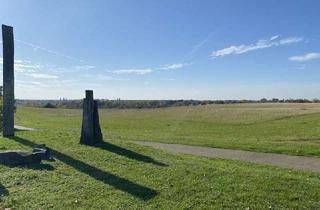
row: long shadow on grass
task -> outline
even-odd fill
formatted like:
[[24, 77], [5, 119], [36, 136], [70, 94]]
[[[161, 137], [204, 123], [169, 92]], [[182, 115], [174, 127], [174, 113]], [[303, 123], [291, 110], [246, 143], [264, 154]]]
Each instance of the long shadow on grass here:
[[[52, 151], [55, 158], [61, 161], [79, 171], [86, 174], [95, 179], [104, 183], [112, 186], [115, 188], [128, 193], [136, 197], [138, 197], [144, 200], [148, 200], [154, 197], [158, 194], [155, 190], [135, 183], [128, 180], [104, 171], [79, 160], [73, 158], [56, 150], [50, 148]], [[23, 138], [15, 136], [10, 138], [17, 142], [30, 147], [37, 145], [37, 144], [33, 142]]]
[[166, 164], [159, 162], [148, 156], [143, 155], [132, 151], [121, 147], [107, 142], [102, 142], [95, 145], [95, 147], [97, 147], [119, 155], [124, 156], [128, 158], [147, 163], [151, 163], [155, 165], [162, 166], [167, 166]]
[[43, 163], [35, 163], [23, 165], [7, 164], [3, 164], [3, 163], [1, 164], [11, 168], [18, 168], [25, 169], [40, 170], [53, 171], [54, 169], [54, 167], [52, 165]]
[[9, 195], [9, 191], [1, 184], [0, 185], [0, 200], [1, 202], [1, 198], [5, 196]]

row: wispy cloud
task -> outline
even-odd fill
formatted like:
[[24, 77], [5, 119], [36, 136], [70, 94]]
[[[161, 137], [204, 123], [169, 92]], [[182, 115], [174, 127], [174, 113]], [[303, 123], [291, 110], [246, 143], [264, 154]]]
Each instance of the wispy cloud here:
[[293, 56], [289, 58], [289, 60], [294, 61], [300, 62], [304, 62], [317, 59], [320, 59], [320, 53], [316, 53], [312, 52], [314, 53], [309, 53], [299, 56]]
[[194, 54], [195, 53], [200, 49], [201, 49], [202, 46], [206, 44], [204, 43], [207, 43], [209, 39], [210, 38], [207, 38], [203, 40], [199, 43], [194, 46], [190, 53], [190, 54]]
[[59, 77], [56, 75], [47, 74], [37, 73], [27, 73], [24, 75], [28, 76], [38, 79], [56, 79]]
[[98, 75], [98, 79], [100, 80], [107, 81], [113, 81], [111, 80], [118, 81], [128, 81], [128, 79], [118, 78], [113, 77], [106, 75]]
[[302, 64], [298, 66], [297, 69], [300, 70], [304, 70], [306, 68], [306, 64]]
[[184, 67], [192, 65], [192, 63], [177, 63], [175, 64], [166, 64], [159, 67], [149, 68], [134, 68], [126, 69], [110, 70], [109, 72], [116, 74], [130, 74], [143, 75], [151, 73], [155, 71], [168, 70], [172, 70], [184, 68]]
[[161, 67], [157, 68], [157, 70], [169, 70], [178, 69], [188, 66], [193, 65], [190, 63], [177, 63], [175, 64], [168, 64], [164, 65]]
[[190, 57], [191, 57], [201, 49], [211, 38], [214, 33], [212, 31], [207, 37], [197, 44], [193, 46], [192, 50], [189, 52], [187, 56]]
[[145, 68], [147, 69], [122, 69], [110, 71], [113, 73], [116, 74], [135, 74], [142, 75], [150, 73], [154, 71], [154, 70], [150, 68]]
[[[15, 71], [22, 73], [31, 72], [35, 72], [35, 71], [40, 69], [42, 66], [38, 64], [35, 64], [28, 60], [24, 60], [16, 59], [14, 61], [14, 67]], [[3, 64], [3, 60], [4, 59], [0, 58], [0, 64]]]
[[90, 70], [95, 68], [95, 66], [91, 65], [78, 65], [80, 66], [75, 66], [75, 69], [82, 70]]
[[21, 80], [17, 80], [16, 83], [17, 86], [20, 87], [28, 88], [32, 87], [33, 88], [37, 88], [42, 87], [40, 88], [51, 87], [47, 84], [42, 82], [36, 81], [29, 81]]
[[23, 73], [26, 72], [24, 73], [30, 72], [28, 73], [34, 72], [40, 69], [42, 66], [38, 64], [35, 64], [28, 60], [15, 60], [14, 65], [14, 67], [15, 71]]
[[127, 78], [123, 78], [115, 77], [109, 75], [98, 73], [99, 74], [95, 74], [85, 73], [87, 74], [82, 74], [80, 78], [80, 80], [97, 81], [128, 81], [128, 79]]
[[37, 51], [35, 50], [40, 50], [45, 52], [51, 54], [58, 56], [63, 57], [67, 59], [79, 62], [84, 62], [83, 60], [76, 58], [72, 56], [66, 55], [62, 53], [46, 48], [36, 45], [35, 44], [24, 41], [17, 39], [14, 40], [20, 43], [30, 47], [34, 50]]
[[218, 57], [222, 57], [228, 55], [237, 54], [241, 54], [246, 53], [252, 51], [268, 48], [291, 44], [296, 43], [303, 41], [303, 38], [299, 37], [293, 37], [281, 38], [281, 40], [279, 35], [275, 35], [277, 36], [273, 36], [269, 39], [261, 39], [256, 42], [257, 43], [246, 45], [244, 44], [236, 46], [232, 46], [218, 50], [212, 52], [211, 57], [215, 58]]
[[270, 41], [272, 41], [279, 38], [281, 36], [278, 35], [274, 35], [276, 36], [272, 36], [270, 39]]

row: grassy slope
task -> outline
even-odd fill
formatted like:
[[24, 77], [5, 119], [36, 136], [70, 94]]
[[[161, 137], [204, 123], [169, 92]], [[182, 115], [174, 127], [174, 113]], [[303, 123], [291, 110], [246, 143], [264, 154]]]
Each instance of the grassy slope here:
[[[15, 139], [8, 139], [0, 138], [0, 149], [28, 149], [35, 143], [45, 143], [55, 150], [55, 155], [58, 160], [54, 162], [46, 162], [41, 166], [30, 166], [26, 168], [9, 168], [5, 166], [0, 166], [0, 194], [4, 194], [0, 207], [15, 207], [19, 209], [46, 209], [50, 207], [57, 209], [81, 208], [86, 209], [113, 208], [168, 209], [191, 208], [252, 208], [256, 209], [279, 208], [315, 209], [320, 207], [320, 175], [315, 173], [309, 173], [245, 163], [240, 162], [171, 154], [145, 147], [135, 145], [126, 141], [120, 141], [117, 136], [128, 139], [136, 139], [140, 129], [142, 136], [153, 136], [153, 140], [161, 139], [161, 133], [167, 129], [164, 123], [166, 118], [169, 124], [176, 122], [176, 129], [170, 130], [181, 138], [181, 128], [190, 133], [184, 123], [192, 123], [196, 126], [206, 120], [212, 120], [212, 116], [197, 117], [194, 121], [175, 121], [178, 115], [178, 109], [147, 111], [119, 111], [101, 112], [101, 120], [105, 137], [112, 136], [107, 143], [94, 147], [82, 146], [78, 144], [80, 129], [79, 110], [61, 110], [31, 109], [19, 108], [17, 119], [21, 125], [39, 128], [37, 132], [18, 132]], [[304, 115], [308, 120], [317, 118], [312, 115]], [[222, 118], [221, 125], [226, 122], [230, 119]], [[150, 129], [158, 125], [160, 130]], [[209, 139], [210, 130], [204, 136]], [[276, 116], [276, 118], [283, 117], [282, 113]], [[275, 119], [269, 116], [268, 121]], [[247, 123], [256, 121], [249, 119]], [[296, 120], [295, 117], [286, 119]], [[231, 113], [230, 117], [237, 117]], [[145, 117], [146, 123], [141, 119]], [[299, 110], [304, 114], [304, 110]], [[123, 128], [119, 126], [128, 126]]]
[[[320, 156], [320, 104], [240, 104], [236, 105], [218, 105], [190, 107], [184, 107], [149, 110], [101, 110], [102, 121], [102, 125], [107, 136], [112, 139], [158, 141], [172, 143], [176, 143], [214, 147], [231, 148], [269, 152], [273, 152], [302, 155]], [[73, 114], [80, 114], [79, 111], [74, 110]]]

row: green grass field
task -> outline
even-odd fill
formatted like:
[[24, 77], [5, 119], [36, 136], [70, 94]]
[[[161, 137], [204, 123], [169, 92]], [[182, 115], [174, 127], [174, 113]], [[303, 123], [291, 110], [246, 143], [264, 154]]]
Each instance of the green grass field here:
[[81, 110], [25, 108], [19, 107], [16, 116], [16, 124], [38, 129], [31, 132], [17, 132], [14, 139], [0, 138], [0, 149], [29, 149], [35, 144], [44, 143], [54, 150], [56, 162], [45, 161], [42, 165], [32, 165], [25, 167], [14, 167], [0, 166], [0, 189], [1, 199], [0, 208], [10, 207], [16, 209], [132, 209], [209, 209], [213, 208], [242, 209], [320, 209], [320, 174], [227, 160], [216, 159], [169, 153], [133, 144], [131, 140], [143, 140], [227, 148], [316, 156], [320, 156], [320, 104], [240, 104], [238, 105], [218, 105], [141, 110], [100, 110], [100, 119], [105, 142], [94, 147], [79, 145], [81, 118]]
[[[189, 107], [168, 108], [140, 110], [100, 110], [100, 115], [103, 132], [107, 140], [136, 140], [155, 141], [169, 143], [177, 143], [212, 147], [229, 148], [258, 151], [283, 153], [299, 155], [320, 156], [320, 104], [238, 104], [234, 105], [216, 105]], [[73, 129], [79, 130], [81, 122], [81, 110], [41, 109], [23, 108], [19, 110], [17, 119], [19, 123], [27, 126], [39, 128], [49, 126], [57, 126], [63, 122], [67, 126], [68, 130]]]

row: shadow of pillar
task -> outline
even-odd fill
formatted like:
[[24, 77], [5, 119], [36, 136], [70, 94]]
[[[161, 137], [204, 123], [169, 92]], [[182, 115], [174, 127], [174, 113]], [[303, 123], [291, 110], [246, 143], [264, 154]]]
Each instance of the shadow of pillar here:
[[0, 202], [2, 198], [8, 195], [9, 195], [9, 191], [1, 184], [0, 185]]
[[[106, 172], [100, 169], [90, 165], [80, 160], [75, 159], [72, 157], [50, 148], [53, 153], [55, 158], [70, 166], [79, 171], [86, 174], [91, 177], [106, 184], [110, 185], [117, 189], [128, 193], [134, 196], [144, 200], [148, 200], [154, 197], [158, 194], [155, 190], [130, 181], [126, 179], [117, 176], [108, 172]], [[20, 137], [15, 136], [10, 138], [15, 141], [26, 146], [32, 147], [38, 144]]]
[[167, 166], [166, 164], [159, 162], [148, 156], [140, 154], [135, 152], [121, 147], [111, 143], [102, 141], [102, 142], [99, 143], [93, 146], [119, 155], [138, 161], [140, 161], [146, 163], [150, 163], [159, 166]]

